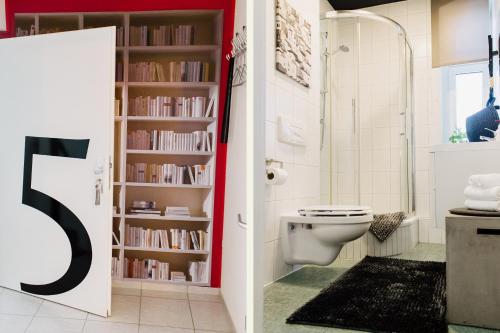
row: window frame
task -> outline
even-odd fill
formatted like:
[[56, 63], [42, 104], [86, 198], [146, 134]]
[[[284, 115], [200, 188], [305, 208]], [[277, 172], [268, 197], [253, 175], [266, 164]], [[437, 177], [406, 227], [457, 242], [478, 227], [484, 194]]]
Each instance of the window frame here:
[[457, 121], [456, 94], [456, 76], [462, 74], [483, 73], [483, 103], [485, 106], [489, 96], [489, 79], [488, 62], [476, 62], [478, 63], [473, 63], [449, 66], [442, 68], [443, 72], [442, 79], [442, 106], [443, 134], [442, 141], [445, 143], [449, 143], [449, 138], [456, 127]]

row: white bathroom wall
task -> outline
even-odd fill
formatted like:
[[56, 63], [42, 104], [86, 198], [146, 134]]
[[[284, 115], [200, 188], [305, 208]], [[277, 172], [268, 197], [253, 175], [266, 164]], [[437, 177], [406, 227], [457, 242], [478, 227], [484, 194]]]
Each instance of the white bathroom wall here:
[[[266, 39], [261, 45], [266, 48], [267, 57], [264, 66], [266, 66], [266, 125], [265, 129], [266, 141], [266, 157], [275, 159], [284, 162], [284, 168], [288, 171], [289, 175], [287, 182], [280, 186], [266, 186], [266, 229], [264, 246], [265, 256], [265, 283], [269, 283], [283, 276], [292, 271], [292, 266], [285, 264], [282, 256], [279, 232], [279, 226], [280, 216], [288, 212], [296, 211], [300, 207], [307, 205], [320, 204], [320, 141], [319, 110], [320, 105], [319, 90], [320, 71], [319, 46], [319, 0], [310, 1], [296, 0], [289, 0], [290, 4], [312, 25], [312, 61], [311, 84], [309, 88], [304, 87], [275, 69], [275, 1], [270, 0], [267, 4], [267, 8], [265, 12], [267, 27]], [[278, 116], [282, 116], [303, 126], [306, 132], [307, 143], [306, 147], [298, 147], [285, 144], [277, 141], [276, 126]]]

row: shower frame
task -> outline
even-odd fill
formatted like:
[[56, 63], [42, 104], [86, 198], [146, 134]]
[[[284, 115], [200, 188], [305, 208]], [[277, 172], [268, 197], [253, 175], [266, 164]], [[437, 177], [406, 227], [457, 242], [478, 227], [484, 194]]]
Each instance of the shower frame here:
[[[338, 11], [328, 11], [321, 20], [333, 20], [345, 18], [357, 19], [356, 25], [357, 29], [357, 39], [359, 43], [361, 39], [360, 19], [362, 18], [387, 24], [393, 27], [404, 41], [401, 45], [404, 59], [404, 69], [401, 74], [402, 76], [402, 85], [406, 85], [406, 89], [402, 88], [402, 108], [400, 113], [405, 119], [405, 132], [401, 133], [402, 147], [404, 147], [402, 153], [406, 155], [400, 159], [402, 166], [401, 171], [401, 185], [405, 187], [401, 194], [402, 196], [402, 209], [408, 214], [415, 214], [415, 146], [414, 117], [414, 53], [406, 31], [399, 23], [385, 16], [374, 13], [364, 10], [340, 10]], [[357, 76], [356, 97], [353, 101], [354, 123], [354, 128], [359, 128], [359, 118], [360, 112], [359, 91], [359, 74], [360, 54], [358, 46], [357, 58], [358, 63]], [[330, 73], [329, 58], [332, 54], [328, 54], [328, 48], [322, 56], [325, 56], [325, 68], [324, 72]], [[361, 200], [360, 166], [358, 165], [358, 176], [357, 186], [358, 204]], [[322, 102], [321, 120], [324, 127], [324, 123], [326, 110], [326, 103]], [[329, 89], [327, 84], [322, 89], [321, 94], [327, 94]], [[360, 159], [360, 142], [358, 136], [358, 164]], [[330, 183], [330, 200], [331, 202], [332, 186]], [[322, 127], [322, 136], [326, 130]], [[331, 82], [327, 77], [326, 81]]]

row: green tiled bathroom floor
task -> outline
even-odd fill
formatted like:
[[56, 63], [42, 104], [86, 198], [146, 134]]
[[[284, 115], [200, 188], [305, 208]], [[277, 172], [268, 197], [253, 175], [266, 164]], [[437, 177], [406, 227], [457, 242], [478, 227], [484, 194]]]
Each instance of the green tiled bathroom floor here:
[[[306, 302], [314, 297], [325, 287], [340, 276], [357, 262], [355, 261], [337, 261], [327, 267], [307, 266], [271, 284], [265, 288], [264, 318], [264, 333], [315, 333], [319, 332], [324, 333], [337, 333], [358, 332], [358, 331], [299, 325], [290, 325], [286, 324], [286, 318]], [[432, 261], [445, 261], [445, 246], [443, 245], [420, 243], [413, 249], [395, 258], [415, 260]], [[498, 331], [469, 327], [453, 325], [449, 325], [449, 333], [483, 333], [500, 332]]]

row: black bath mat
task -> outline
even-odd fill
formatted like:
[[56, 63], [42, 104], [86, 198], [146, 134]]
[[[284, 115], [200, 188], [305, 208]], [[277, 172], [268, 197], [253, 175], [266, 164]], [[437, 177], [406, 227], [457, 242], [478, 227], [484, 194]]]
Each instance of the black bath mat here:
[[447, 332], [447, 325], [445, 319], [446, 308], [445, 277], [445, 263], [435, 262], [427, 262], [375, 257], [366, 257], [329, 286], [320, 292], [320, 294], [300, 308], [287, 319], [287, 323], [353, 329], [374, 332], [421, 333], [438, 333]]

